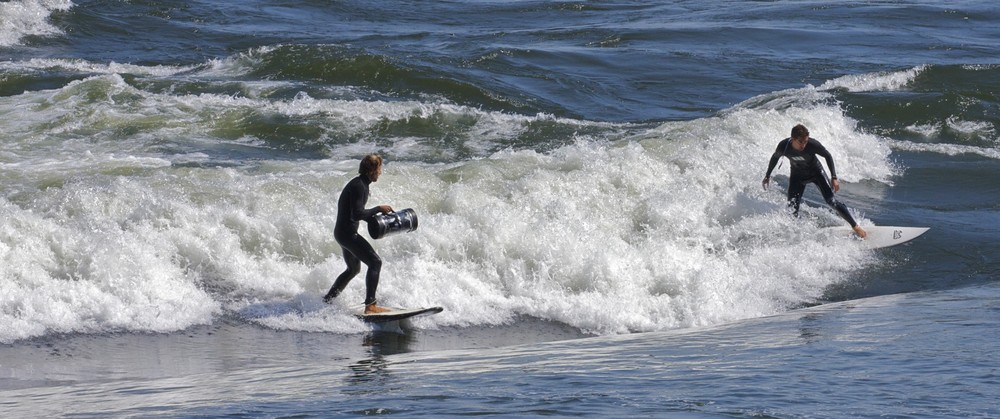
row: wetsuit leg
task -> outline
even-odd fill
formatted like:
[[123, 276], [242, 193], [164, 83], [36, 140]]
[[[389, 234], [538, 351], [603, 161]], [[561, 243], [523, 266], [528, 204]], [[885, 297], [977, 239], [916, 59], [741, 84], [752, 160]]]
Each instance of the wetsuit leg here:
[[792, 208], [794, 216], [798, 217], [802, 198], [807, 182], [800, 178], [792, 175], [789, 180], [789, 184], [787, 193], [788, 207]]
[[840, 216], [844, 219], [853, 227], [857, 226], [856, 222], [850, 214], [846, 205], [837, 200], [834, 195], [831, 185], [825, 176], [820, 176], [813, 179], [813, 183], [816, 184], [825, 200], [829, 205], [835, 209]]
[[338, 276], [334, 283], [324, 298], [324, 301], [329, 303], [330, 301], [338, 296], [352, 279], [360, 272], [360, 267], [361, 261], [351, 252], [346, 248], [342, 248], [343, 253], [343, 257], [347, 266], [346, 270]]
[[374, 304], [376, 300], [375, 296], [379, 280], [382, 261], [370, 244], [359, 235], [354, 236], [344, 240], [338, 240], [344, 251], [344, 257], [348, 268], [337, 279], [324, 299], [328, 301], [337, 296], [360, 271], [360, 263], [364, 263], [367, 267], [366, 280], [366, 295], [365, 304]]

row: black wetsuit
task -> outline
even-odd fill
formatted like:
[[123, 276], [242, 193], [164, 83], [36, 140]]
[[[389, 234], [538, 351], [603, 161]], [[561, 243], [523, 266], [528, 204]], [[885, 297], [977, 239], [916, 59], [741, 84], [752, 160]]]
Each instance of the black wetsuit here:
[[819, 141], [810, 138], [802, 152], [797, 150], [790, 144], [791, 139], [787, 138], [779, 142], [770, 160], [765, 178], [769, 178], [779, 159], [783, 156], [788, 157], [790, 164], [790, 175], [787, 196], [789, 204], [794, 210], [794, 215], [798, 215], [803, 193], [807, 184], [813, 183], [818, 187], [826, 202], [837, 211], [837, 213], [854, 228], [857, 224], [844, 204], [836, 200], [831, 185], [817, 156], [822, 156], [826, 161], [831, 173], [831, 179], [837, 179], [835, 168], [832, 156]]
[[379, 256], [368, 242], [358, 234], [359, 223], [363, 220], [367, 221], [380, 212], [378, 208], [363, 209], [369, 197], [369, 186], [371, 182], [366, 176], [362, 175], [354, 178], [346, 185], [338, 200], [338, 210], [334, 233], [334, 237], [343, 250], [343, 255], [347, 268], [336, 280], [324, 299], [328, 302], [340, 294], [347, 285], [360, 271], [360, 265], [362, 261], [368, 268], [366, 276], [366, 295], [365, 304], [375, 304], [375, 298], [382, 262]]

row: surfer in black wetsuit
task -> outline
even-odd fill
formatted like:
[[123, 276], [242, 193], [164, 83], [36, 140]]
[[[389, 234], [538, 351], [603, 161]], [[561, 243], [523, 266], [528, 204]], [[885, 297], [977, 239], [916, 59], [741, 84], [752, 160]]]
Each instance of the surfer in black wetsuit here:
[[388, 310], [376, 305], [375, 295], [378, 284], [382, 260], [369, 243], [358, 234], [359, 223], [363, 220], [367, 222], [378, 213], [389, 213], [393, 211], [389, 205], [381, 205], [368, 209], [364, 208], [369, 196], [369, 184], [377, 181], [382, 172], [382, 158], [374, 153], [364, 157], [360, 164], [359, 175], [347, 183], [338, 199], [338, 210], [334, 233], [334, 237], [343, 250], [343, 255], [347, 268], [336, 280], [324, 298], [325, 302], [329, 303], [340, 294], [347, 285], [360, 271], [360, 266], [362, 262], [367, 266], [365, 310], [365, 314], [384, 312]]
[[[835, 199], [834, 192], [839, 191], [840, 184], [836, 174], [834, 163], [832, 156], [819, 141], [810, 138], [808, 129], [800, 124], [793, 127], [790, 138], [785, 139], [778, 143], [777, 147], [770, 160], [765, 177], [762, 182], [762, 186], [767, 189], [771, 174], [779, 160], [783, 156], [788, 157], [790, 164], [790, 175], [787, 195], [789, 206], [793, 208], [794, 214], [798, 215], [803, 193], [807, 184], [812, 183], [818, 187], [826, 202], [836, 210], [839, 215], [849, 223], [858, 237], [864, 238], [867, 234], [855, 221], [844, 204]], [[821, 156], [825, 159], [830, 171], [831, 177], [829, 182], [817, 156]]]

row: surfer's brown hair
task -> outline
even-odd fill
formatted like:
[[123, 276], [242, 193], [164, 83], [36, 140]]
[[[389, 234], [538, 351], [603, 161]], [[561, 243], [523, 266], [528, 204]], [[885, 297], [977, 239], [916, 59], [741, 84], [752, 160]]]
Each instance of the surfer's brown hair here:
[[792, 128], [791, 133], [791, 138], [807, 138], [810, 134], [808, 129], [802, 124], [798, 124]]
[[359, 170], [359, 174], [366, 176], [370, 179], [374, 177], [374, 174], [383, 163], [382, 157], [377, 154], [368, 154], [361, 160]]

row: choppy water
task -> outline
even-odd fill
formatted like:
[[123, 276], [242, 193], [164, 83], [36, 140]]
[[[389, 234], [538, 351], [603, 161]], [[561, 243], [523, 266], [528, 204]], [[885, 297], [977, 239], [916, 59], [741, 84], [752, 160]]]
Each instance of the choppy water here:
[[[388, 395], [417, 383], [436, 383], [426, 392], [401, 390], [425, 414], [653, 414], [649, 402], [676, 412], [789, 416], [894, 415], [996, 415], [997, 365], [991, 349], [957, 360], [946, 355], [966, 347], [939, 337], [957, 335], [971, 347], [995, 348], [997, 240], [1000, 236], [998, 7], [986, 2], [291, 2], [84, 2], [0, 1], [0, 354], [2, 406], [25, 413], [59, 395], [73, 394], [67, 413], [99, 414], [77, 406], [107, 395], [79, 390], [98, 382], [125, 404], [134, 380], [168, 380], [134, 388], [135, 395], [162, 394], [172, 402], [149, 402], [151, 414], [321, 414], [333, 410], [318, 381], [349, 379], [355, 361], [378, 358], [400, 381], [373, 378], [343, 412], [412, 413]], [[375, 242], [385, 261], [380, 300], [399, 306], [442, 305], [446, 312], [416, 322], [403, 338], [374, 333], [339, 306], [326, 306], [318, 299], [343, 267], [332, 232], [335, 200], [363, 154], [376, 151], [388, 158], [384, 177], [372, 188], [372, 202], [418, 210], [420, 230]], [[843, 224], [810, 189], [804, 217], [794, 220], [783, 213], [783, 175], [769, 192], [759, 187], [770, 151], [795, 123], [803, 123], [835, 154], [843, 199], [863, 224], [929, 226], [932, 230], [912, 244], [874, 252], [816, 234], [822, 227]], [[823, 323], [825, 351], [770, 338], [800, 333], [798, 323], [827, 312], [844, 313], [851, 323]], [[668, 362], [644, 369], [637, 359], [687, 357], [689, 344], [738, 357], [732, 366], [713, 356], [687, 368]], [[259, 383], [247, 397], [199, 398], [206, 388], [232, 385], [223, 374]], [[938, 375], [962, 389], [916, 407], [901, 400], [929, 389]], [[847, 327], [862, 328], [871, 356], [847, 356], [839, 338]], [[852, 380], [852, 390], [811, 376], [843, 377], [859, 370], [915, 380]], [[766, 395], [695, 372], [700, 368], [758, 380]], [[617, 393], [599, 383], [624, 383], [637, 372], [650, 387]], [[190, 334], [199, 347], [239, 347], [252, 340], [260, 350], [195, 352], [185, 340]], [[913, 373], [904, 354], [947, 365]], [[785, 382], [815, 357], [830, 368]], [[882, 396], [809, 399], [802, 392], [872, 394]], [[361, 301], [361, 280], [347, 288], [343, 306]], [[910, 351], [885, 360], [902, 334]], [[918, 312], [935, 325], [925, 331], [909, 320]], [[329, 364], [315, 372], [298, 374], [292, 365]], [[952, 312], [969, 312], [961, 327], [945, 319]], [[104, 405], [113, 414], [143, 414], [142, 410]], [[753, 374], [761, 359], [776, 359], [773, 369]], [[482, 379], [494, 384], [487, 390], [466, 390]], [[727, 341], [739, 341], [744, 349], [727, 352]], [[437, 409], [415, 401], [448, 401]], [[64, 376], [41, 365], [64, 365]]]

